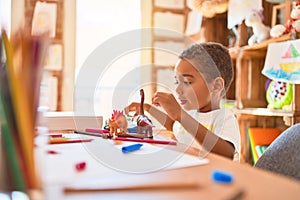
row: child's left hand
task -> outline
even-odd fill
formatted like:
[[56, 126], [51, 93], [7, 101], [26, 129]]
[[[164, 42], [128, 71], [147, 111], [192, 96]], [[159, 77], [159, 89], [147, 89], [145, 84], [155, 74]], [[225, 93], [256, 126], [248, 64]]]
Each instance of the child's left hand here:
[[165, 110], [170, 118], [175, 121], [180, 121], [181, 117], [181, 113], [182, 109], [181, 107], [175, 98], [173, 94], [169, 93], [161, 92], [156, 92], [153, 97], [152, 99], [152, 103], [155, 105], [160, 106]]

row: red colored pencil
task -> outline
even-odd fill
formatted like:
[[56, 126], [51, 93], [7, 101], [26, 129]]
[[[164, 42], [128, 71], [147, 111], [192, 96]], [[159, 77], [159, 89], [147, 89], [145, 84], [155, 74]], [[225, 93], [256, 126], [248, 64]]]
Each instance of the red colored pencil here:
[[101, 134], [106, 133], [110, 133], [110, 131], [109, 130], [94, 128], [86, 128], [85, 130], [86, 132], [99, 133], [103, 133]]
[[144, 139], [135, 138], [121, 137], [117, 137], [113, 139], [117, 140], [126, 141], [137, 142], [141, 142], [142, 144], [142, 142], [146, 143], [159, 144], [176, 145], [178, 143], [174, 141], [160, 140]]

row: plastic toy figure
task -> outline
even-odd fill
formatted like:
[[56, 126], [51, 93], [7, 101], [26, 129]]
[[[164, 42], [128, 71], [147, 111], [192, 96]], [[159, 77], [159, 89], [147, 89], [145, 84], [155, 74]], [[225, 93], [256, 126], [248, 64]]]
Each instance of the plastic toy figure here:
[[110, 135], [118, 136], [120, 134], [125, 134], [127, 133], [127, 129], [128, 125], [126, 118], [123, 113], [124, 112], [120, 111], [114, 110], [111, 118], [109, 119]]
[[152, 129], [153, 125], [151, 121], [144, 113], [144, 92], [142, 88], [140, 91], [141, 100], [140, 107], [140, 112], [137, 118], [137, 133], [140, 134], [144, 135], [144, 136], [149, 138], [153, 137], [153, 134]]

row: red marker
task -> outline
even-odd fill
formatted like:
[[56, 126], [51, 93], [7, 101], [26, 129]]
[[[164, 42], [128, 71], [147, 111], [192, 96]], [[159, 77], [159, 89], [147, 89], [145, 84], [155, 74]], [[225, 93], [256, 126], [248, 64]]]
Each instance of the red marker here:
[[76, 164], [75, 167], [77, 171], [83, 171], [86, 167], [86, 162], [80, 162]]

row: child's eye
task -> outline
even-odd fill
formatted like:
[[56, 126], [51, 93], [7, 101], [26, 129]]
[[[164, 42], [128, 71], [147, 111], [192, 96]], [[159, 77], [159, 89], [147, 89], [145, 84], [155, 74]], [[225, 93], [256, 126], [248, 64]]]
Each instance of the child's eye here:
[[192, 83], [188, 81], [186, 81], [182, 82], [186, 85], [190, 85]]

